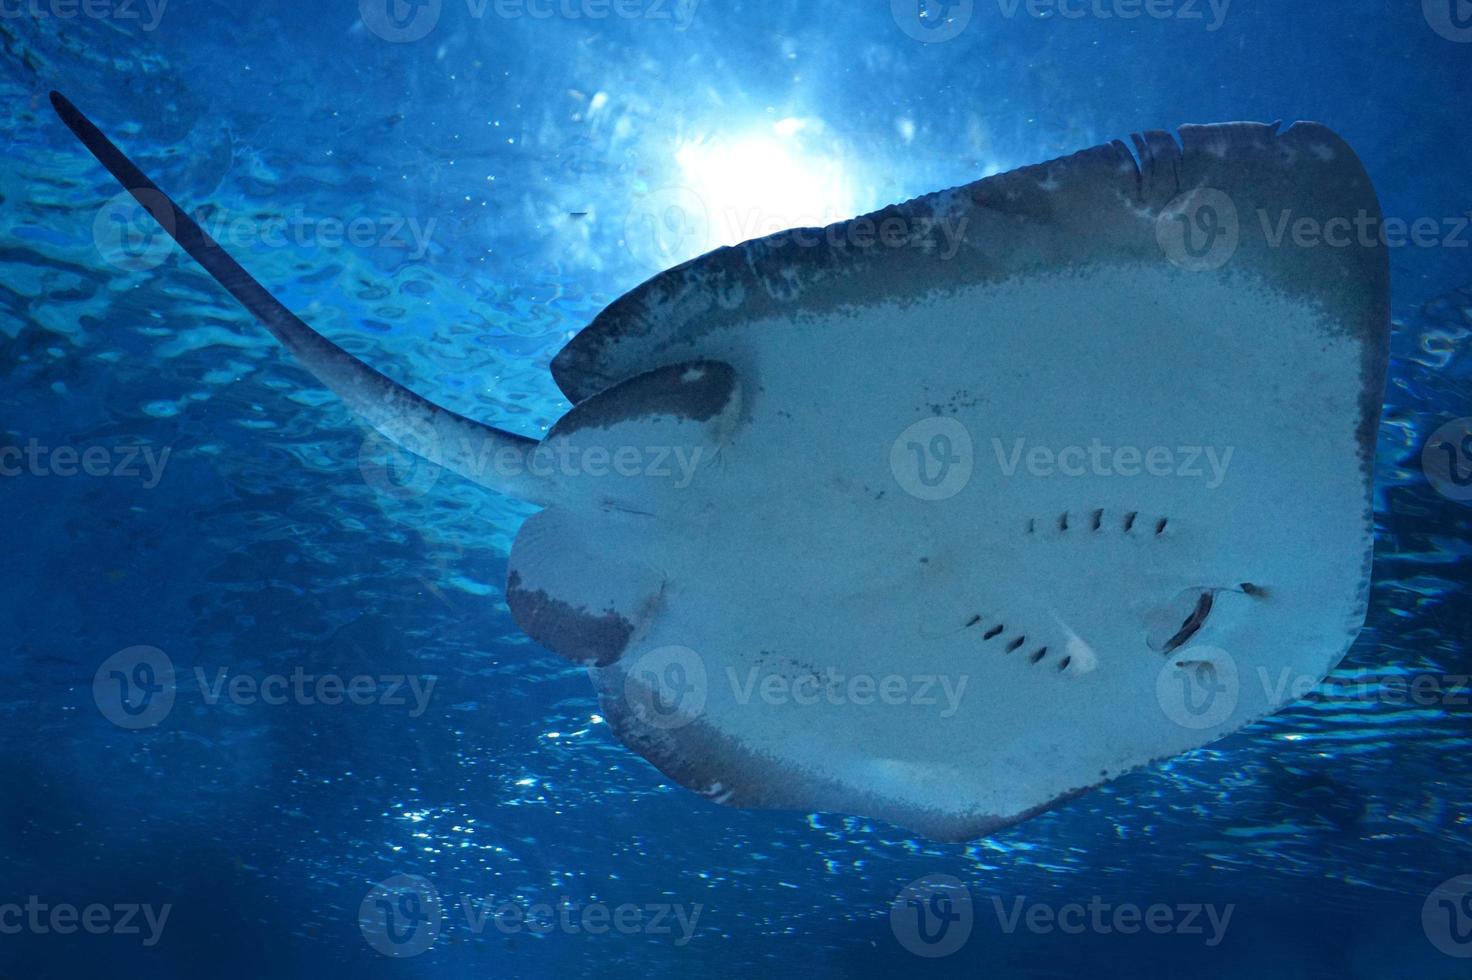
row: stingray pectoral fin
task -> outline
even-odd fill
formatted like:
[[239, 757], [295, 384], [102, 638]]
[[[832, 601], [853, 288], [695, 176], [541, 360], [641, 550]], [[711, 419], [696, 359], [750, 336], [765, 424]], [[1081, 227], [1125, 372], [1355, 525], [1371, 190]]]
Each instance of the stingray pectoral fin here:
[[535, 641], [573, 662], [589, 666], [606, 666], [615, 662], [647, 621], [658, 610], [665, 584], [658, 571], [629, 559], [638, 540], [649, 535], [648, 517], [619, 513], [604, 515], [596, 525], [580, 513], [554, 507], [532, 516], [523, 525], [514, 544], [508, 570], [507, 601], [517, 625]]
[[507, 600], [517, 624], [533, 639], [575, 663], [599, 667], [612, 665], [645, 630], [664, 606], [668, 581], [661, 564], [669, 540], [698, 539], [711, 501], [709, 471], [740, 422], [741, 390], [734, 368], [717, 360], [672, 364], [637, 375], [585, 401], [562, 418], [533, 456], [533, 468], [547, 472], [564, 492], [556, 505], [528, 520], [515, 540], [508, 571]]
[[551, 482], [535, 477], [524, 463], [537, 441], [487, 426], [437, 406], [360, 361], [313, 330], [267, 291], [64, 96], [52, 91], [51, 105], [68, 128], [173, 239], [267, 328], [322, 383], [342, 398], [356, 415], [398, 445], [489, 488], [537, 503], [545, 503], [554, 495]]

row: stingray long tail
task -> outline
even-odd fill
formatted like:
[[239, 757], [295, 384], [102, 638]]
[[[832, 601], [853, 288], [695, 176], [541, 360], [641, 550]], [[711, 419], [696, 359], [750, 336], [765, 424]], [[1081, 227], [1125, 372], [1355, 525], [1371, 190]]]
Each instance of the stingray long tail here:
[[400, 447], [493, 490], [536, 503], [545, 503], [552, 488], [530, 472], [529, 463], [536, 441], [483, 424], [437, 406], [365, 364], [322, 336], [291, 312], [241, 266], [65, 97], [53, 91], [49, 99], [60, 118], [85, 146], [174, 240], [263, 324], [320, 381], [344, 400], [355, 414]]

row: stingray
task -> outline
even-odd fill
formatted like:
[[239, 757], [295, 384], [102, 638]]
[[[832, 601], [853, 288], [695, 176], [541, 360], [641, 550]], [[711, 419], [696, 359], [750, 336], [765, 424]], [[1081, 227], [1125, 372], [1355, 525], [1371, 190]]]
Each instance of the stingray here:
[[1389, 335], [1387, 254], [1360, 237], [1304, 234], [1380, 218], [1374, 188], [1352, 149], [1324, 125], [1227, 123], [1154, 131], [926, 196], [824, 229], [796, 229], [715, 251], [659, 274], [607, 306], [550, 364], [571, 407], [539, 443], [443, 409], [350, 356], [283, 307], [62, 96], [51, 96], [64, 123], [176, 241], [367, 424], [392, 441], [483, 486], [537, 505], [511, 549], [505, 595], [517, 624], [534, 640], [586, 669], [617, 737], [674, 781], [723, 805], [838, 812], [885, 820], [943, 841], [979, 838], [1147, 764], [1201, 747], [1281, 708], [1322, 680], [1347, 652], [1366, 616], [1372, 540], [1371, 478]]

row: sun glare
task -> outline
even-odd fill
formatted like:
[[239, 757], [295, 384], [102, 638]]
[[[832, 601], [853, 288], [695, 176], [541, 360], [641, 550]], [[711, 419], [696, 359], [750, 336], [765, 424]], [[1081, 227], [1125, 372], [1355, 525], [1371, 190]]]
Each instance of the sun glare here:
[[785, 119], [767, 128], [732, 137], [718, 137], [685, 144], [675, 153], [682, 183], [700, 199], [709, 226], [707, 247], [732, 244], [792, 227], [821, 226], [854, 216], [857, 205], [855, 189], [836, 146], [821, 137], [821, 128], [800, 119]]

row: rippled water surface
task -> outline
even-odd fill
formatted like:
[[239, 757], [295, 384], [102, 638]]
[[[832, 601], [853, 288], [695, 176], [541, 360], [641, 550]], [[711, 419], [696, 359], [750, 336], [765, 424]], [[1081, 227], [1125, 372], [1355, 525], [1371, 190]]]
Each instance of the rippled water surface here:
[[[1146, 129], [1229, 119], [1323, 120], [1358, 149], [1390, 215], [1452, 224], [1472, 208], [1472, 34], [1463, 3], [1174, 3], [1134, 17], [1128, 4], [951, 3], [955, 38], [882, 3], [634, 2], [597, 18], [598, 3], [393, 5], [394, 22], [374, 2], [101, 4], [69, 17], [66, 3], [36, 0], [0, 16], [4, 152], [0, 165], [0, 445], [138, 448], [134, 475], [0, 477], [5, 542], [0, 612], [0, 977], [749, 976], [760, 970], [822, 976], [1468, 977], [1472, 969], [1472, 899], [1431, 892], [1472, 868], [1472, 746], [1468, 702], [1472, 510], [1428, 485], [1420, 452], [1435, 428], [1471, 413], [1472, 233], [1392, 252], [1395, 332], [1377, 475], [1375, 579], [1367, 627], [1328, 685], [1279, 714], [1209, 747], [1132, 774], [1022, 825], [969, 845], [937, 845], [875, 820], [721, 808], [677, 787], [613, 739], [583, 673], [521, 635], [503, 601], [507, 549], [530, 509], [448, 476], [401, 500], [362, 478], [363, 429], [201, 271], [180, 255], [108, 250], [114, 183], [55, 120], [45, 94], [61, 88], [212, 228], [238, 231], [231, 248], [284, 302], [349, 351], [453, 409], [535, 437], [568, 409], [548, 375], [549, 358], [605, 304], [658, 270], [724, 241], [839, 218]], [[435, 682], [424, 707], [237, 704], [182, 687], [165, 723], [132, 732], [98, 712], [92, 678], [107, 656], [142, 644], [163, 650], [181, 675], [410, 675]], [[970, 942], [944, 959], [912, 956], [889, 920], [896, 893], [928, 874], [958, 877], [974, 899]], [[409, 874], [431, 881], [445, 913], [434, 945], [415, 957], [380, 956], [358, 923], [374, 883]], [[1144, 930], [1005, 927], [1016, 905], [1232, 908], [1222, 934]], [[49, 905], [170, 907], [155, 943], [140, 911], [140, 934], [18, 924], [31, 897]], [[579, 911], [551, 929], [477, 922], [477, 910], [511, 905], [635, 908], [605, 932]], [[649, 196], [694, 183], [731, 220], [696, 235], [665, 225]], [[1439, 697], [1394, 697], [1397, 678], [1439, 678]], [[425, 37], [392, 41], [393, 25], [438, 11]], [[745, 163], [776, 154], [786, 169], [764, 189]]]

